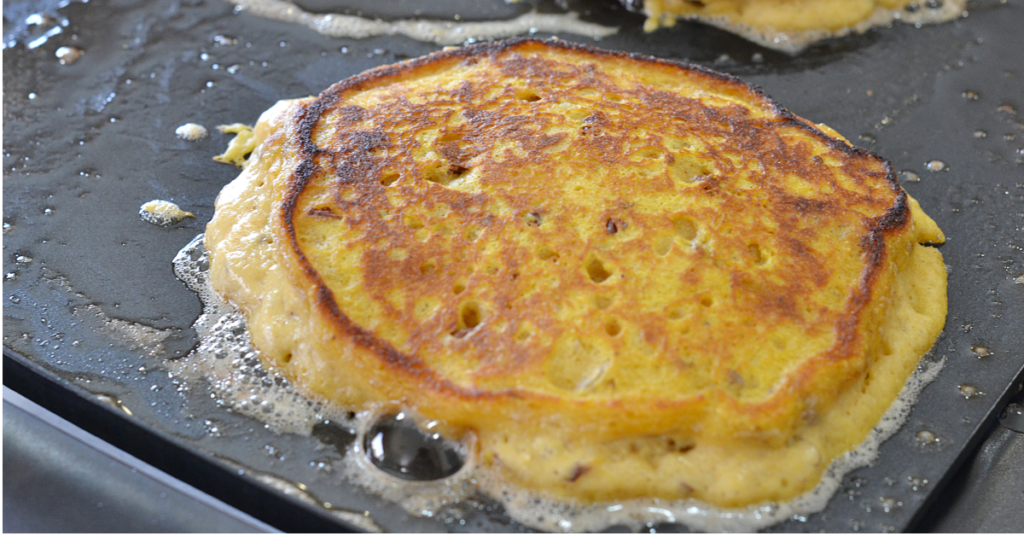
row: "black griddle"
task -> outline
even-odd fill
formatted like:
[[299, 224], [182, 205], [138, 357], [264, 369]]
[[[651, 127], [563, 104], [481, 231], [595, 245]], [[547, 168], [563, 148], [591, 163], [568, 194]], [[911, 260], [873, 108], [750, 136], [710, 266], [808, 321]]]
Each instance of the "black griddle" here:
[[[42, 0], [4, 3], [3, 326], [5, 384], [150, 464], [285, 530], [344, 530], [352, 528], [330, 514], [262, 484], [252, 475], [272, 475], [307, 486], [314, 498], [353, 512], [366, 512], [388, 531], [522, 531], [496, 504], [482, 498], [429, 518], [417, 517], [350, 486], [333, 469], [346, 445], [339, 434], [278, 435], [217, 405], [204, 385], [179, 386], [168, 377], [162, 363], [185, 356], [197, 340], [190, 326], [201, 311], [198, 298], [173, 276], [170, 260], [212, 217], [214, 196], [238, 171], [210, 160], [228, 143], [214, 125], [253, 121], [276, 100], [316, 94], [336, 81], [366, 69], [434, 51], [441, 47], [400, 38], [332, 39], [294, 25], [258, 18], [218, 0], [93, 0], [87, 4]], [[642, 18], [613, 2], [568, 2], [585, 20], [621, 27], [620, 33], [597, 42], [564, 34], [559, 37], [604, 47], [694, 62], [753, 81], [796, 114], [831, 126], [855, 142], [888, 158], [903, 175], [903, 184], [950, 237], [941, 250], [949, 269], [949, 317], [929, 360], [946, 360], [943, 372], [924, 392], [905, 426], [882, 446], [878, 463], [846, 475], [843, 487], [824, 512], [778, 524], [769, 531], [888, 531], [913, 529], [937, 490], [990, 429], [1024, 370], [1024, 285], [1013, 282], [1024, 273], [1024, 47], [1016, 33], [1024, 24], [1024, 2], [984, 0], [970, 4], [968, 16], [946, 24], [916, 28], [904, 24], [821, 43], [796, 56], [770, 51], [719, 30], [689, 23], [648, 35], [641, 31]], [[450, 0], [431, 4], [351, 2], [350, 12], [390, 19], [423, 8], [427, 17], [458, 13], [466, 20], [512, 16], [531, 8], [558, 13], [566, 2], [483, 3]], [[111, 317], [165, 331], [164, 350], [154, 355], [108, 333], [92, 305]], [[170, 199], [197, 216], [167, 229], [139, 220], [139, 205], [151, 199]], [[212, 129], [209, 139], [191, 143], [175, 138], [175, 127], [193, 121]], [[76, 46], [85, 52], [74, 64], [60, 65], [54, 55], [58, 46]], [[307, 10], [344, 12], [333, 1], [297, 0]], [[26, 45], [65, 20], [62, 31], [32, 49]], [[960, 391], [966, 384], [983, 393], [967, 400]], [[42, 25], [24, 24], [31, 13], [45, 14]], [[928, 430], [939, 440], [923, 445], [917, 435]], [[945, 162], [944, 171], [928, 171], [927, 161]], [[679, 525], [658, 525], [657, 530], [686, 530]]]

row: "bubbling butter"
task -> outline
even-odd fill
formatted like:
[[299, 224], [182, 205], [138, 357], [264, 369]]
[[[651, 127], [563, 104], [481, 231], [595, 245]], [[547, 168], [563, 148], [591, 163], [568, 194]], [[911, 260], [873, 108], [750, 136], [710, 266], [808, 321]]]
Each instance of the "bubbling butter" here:
[[176, 136], [181, 139], [188, 141], [197, 141], [206, 138], [208, 135], [208, 131], [204, 126], [194, 123], [187, 123], [178, 127], [175, 131]]
[[142, 220], [155, 225], [162, 226], [167, 226], [172, 225], [188, 217], [196, 217], [191, 213], [183, 210], [175, 203], [163, 200], [151, 200], [140, 207], [139, 215]]

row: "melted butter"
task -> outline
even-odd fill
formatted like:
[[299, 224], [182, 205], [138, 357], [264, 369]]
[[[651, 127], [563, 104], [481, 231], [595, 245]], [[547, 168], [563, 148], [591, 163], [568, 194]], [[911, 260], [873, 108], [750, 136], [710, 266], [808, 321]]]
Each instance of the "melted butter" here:
[[356, 512], [336, 508], [329, 503], [324, 502], [317, 498], [304, 484], [289, 481], [271, 474], [253, 470], [240, 465], [229, 459], [218, 456], [218, 459], [230, 466], [245, 472], [251, 477], [269, 487], [287, 496], [308, 504], [322, 507], [339, 519], [356, 527], [361, 531], [373, 533], [382, 533], [383, 529], [371, 518], [368, 511]]
[[175, 131], [176, 136], [181, 139], [188, 141], [197, 141], [207, 137], [208, 133], [207, 129], [201, 125], [194, 123], [187, 123], [178, 127]]
[[228, 0], [233, 4], [257, 16], [300, 24], [327, 36], [359, 39], [384, 35], [401, 35], [415, 40], [445, 45], [461, 44], [471, 39], [497, 39], [529, 33], [542, 32], [552, 33], [563, 32], [585, 37], [600, 38], [616, 33], [618, 29], [581, 21], [576, 13], [546, 14], [531, 12], [509, 20], [499, 21], [457, 22], [414, 19], [390, 21], [372, 20], [360, 17], [340, 14], [315, 14], [307, 12], [294, 4], [283, 0]]
[[[145, 350], [149, 356], [157, 356], [164, 352], [163, 341], [172, 334], [173, 330], [161, 330], [141, 324], [110, 317], [97, 305], [91, 304], [86, 306], [83, 310], [103, 321], [102, 333], [133, 350]], [[76, 309], [75, 314], [79, 314], [79, 310]]]
[[[163, 354], [165, 350], [163, 342], [174, 333], [175, 329], [158, 329], [147, 325], [109, 316], [98, 304], [88, 304], [72, 309], [72, 315], [78, 319], [97, 319], [102, 323], [98, 331], [119, 344], [134, 350], [144, 350], [148, 356], [154, 357]], [[55, 274], [44, 268], [43, 279], [54, 285], [62, 291], [82, 299], [87, 298], [84, 294], [75, 289], [67, 278], [61, 275]]]
[[[681, 523], [692, 529], [704, 531], [757, 531], [796, 516], [806, 516], [824, 509], [848, 472], [871, 463], [877, 458], [879, 446], [904, 424], [920, 391], [938, 376], [947, 359], [923, 360], [904, 385], [899, 395], [861, 445], [832, 461], [817, 487], [787, 502], [760, 504], [737, 509], [717, 508], [693, 499], [673, 501], [642, 499], [582, 505], [571, 501], [560, 501], [535, 492], [514, 487], [494, 471], [474, 460], [471, 454], [460, 471], [444, 479], [417, 482], [397, 478], [377, 469], [363, 450], [365, 436], [380, 415], [373, 408], [353, 414], [322, 400], [304, 395], [274, 370], [263, 367], [240, 312], [220, 297], [209, 284], [208, 257], [203, 244], [203, 235], [199, 235], [174, 258], [175, 274], [200, 296], [205, 310], [194, 325], [201, 342], [187, 358], [169, 362], [173, 375], [189, 383], [208, 380], [221, 404], [237, 412], [259, 419], [276, 432], [310, 435], [314, 425], [328, 419], [354, 429], [358, 435], [345, 454], [341, 473], [351, 482], [421, 517], [450, 516], [455, 506], [478, 490], [498, 500], [513, 519], [527, 526], [549, 531], [597, 531], [619, 524], [638, 531], [648, 523]], [[289, 482], [285, 494], [308, 493]], [[463, 439], [468, 453], [475, 453], [472, 436]]]
[[192, 213], [182, 210], [177, 204], [163, 200], [152, 200], [142, 205], [139, 212], [140, 218], [149, 223], [160, 226], [168, 226], [176, 223], [188, 217], [196, 217]]

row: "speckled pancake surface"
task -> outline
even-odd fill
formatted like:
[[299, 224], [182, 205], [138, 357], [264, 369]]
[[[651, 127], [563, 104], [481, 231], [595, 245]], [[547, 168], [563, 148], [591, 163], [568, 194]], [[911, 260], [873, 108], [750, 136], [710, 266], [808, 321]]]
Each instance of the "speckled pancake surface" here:
[[830, 129], [794, 116], [759, 91], [729, 76], [692, 66], [553, 41], [516, 40], [462, 47], [364, 73], [338, 83], [316, 98], [282, 102], [264, 114], [256, 128], [257, 147], [240, 177], [222, 191], [206, 235], [213, 286], [244, 311], [264, 361], [311, 392], [343, 406], [385, 412], [403, 408], [440, 423], [448, 436], [475, 434], [475, 462], [520, 487], [585, 502], [643, 497], [695, 498], [724, 508], [790, 498], [815, 486], [831, 460], [863, 441], [940, 331], [946, 314], [945, 269], [935, 244], [943, 234], [899, 186], [887, 161], [849, 144]]

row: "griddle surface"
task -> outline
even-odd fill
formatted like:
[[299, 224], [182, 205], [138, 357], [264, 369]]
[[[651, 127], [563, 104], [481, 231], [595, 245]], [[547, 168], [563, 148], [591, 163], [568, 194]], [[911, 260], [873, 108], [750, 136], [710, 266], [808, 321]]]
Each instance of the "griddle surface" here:
[[[212, 217], [214, 197], [238, 170], [211, 161], [228, 143], [214, 125], [253, 121], [276, 100], [317, 94], [336, 81], [366, 69], [435, 51], [439, 47], [402, 38], [331, 39], [290, 24], [260, 19], [217, 0], [93, 1], [57, 9], [57, 2], [4, 2], [4, 23], [4, 75], [4, 358], [55, 392], [53, 403], [84, 415], [86, 429], [97, 410], [113, 415], [165, 443], [172, 474], [189, 482], [189, 458], [195, 456], [233, 485], [250, 485], [279, 498], [280, 506], [301, 513], [313, 508], [254, 482], [254, 471], [305, 484], [315, 497], [354, 512], [366, 511], [388, 531], [524, 531], [487, 500], [463, 506], [465, 526], [455, 517], [420, 518], [351, 487], [331, 468], [342, 456], [337, 448], [314, 438], [274, 434], [257, 422], [219, 408], [203, 384], [182, 390], [169, 379], [161, 363], [186, 355], [197, 340], [190, 326], [201, 311], [198, 298], [173, 276], [170, 260]], [[610, 2], [568, 2], [585, 20], [622, 27], [620, 33], [591, 45], [692, 61], [754, 82], [796, 114], [828, 125], [921, 178], [903, 185], [950, 237], [941, 249], [949, 269], [949, 317], [931, 359], [946, 359], [945, 370], [923, 393], [906, 426], [882, 446], [878, 463], [851, 473], [824, 513], [777, 525], [772, 531], [884, 531], [910, 528], [925, 503], [989, 425], [1024, 364], [1024, 286], [1013, 281], [1024, 273], [1024, 53], [1016, 33], [1024, 24], [1024, 3], [1014, 0], [971, 3], [968, 17], [941, 25], [916, 28], [903, 24], [821, 44], [793, 57], [766, 50], [718, 30], [687, 23], [651, 34], [641, 32], [642, 18]], [[106, 330], [95, 312], [168, 332], [163, 351], [153, 355]], [[140, 221], [139, 206], [152, 199], [170, 199], [197, 216], [167, 229]], [[25, 16], [37, 11], [68, 18], [68, 26], [41, 46], [29, 50]], [[497, 7], [466, 2], [434, 3], [470, 18], [511, 14], [530, 8], [496, 1]], [[176, 139], [174, 128], [193, 121], [212, 129], [210, 137], [196, 143]], [[60, 66], [53, 53], [66, 44], [86, 51], [76, 63]], [[98, 393], [120, 401], [132, 416], [95, 398]], [[915, 436], [929, 430], [939, 441], [923, 446]], [[925, 163], [942, 160], [948, 170], [930, 173]], [[983, 394], [966, 400], [961, 385], [973, 386]], [[325, 2], [301, 1], [308, 9], [323, 9]], [[980, 358], [972, 347], [986, 347], [991, 354]], [[560, 11], [556, 5], [541, 2], [541, 10]]]

